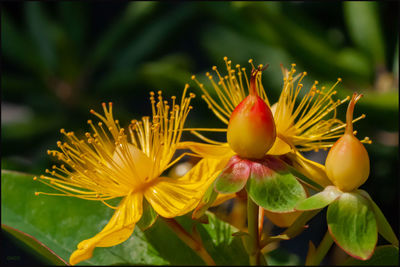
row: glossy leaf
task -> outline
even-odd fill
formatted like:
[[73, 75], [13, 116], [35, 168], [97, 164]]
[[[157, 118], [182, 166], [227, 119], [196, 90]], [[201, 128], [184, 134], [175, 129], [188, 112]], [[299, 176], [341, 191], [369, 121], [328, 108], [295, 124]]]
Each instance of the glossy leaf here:
[[50, 249], [42, 243], [30, 235], [9, 226], [2, 224], [2, 229], [3, 229], [16, 238], [22, 242], [27, 246], [39, 256], [44, 258], [52, 264], [59, 266], [64, 266], [69, 264], [57, 255]]
[[324, 189], [324, 191], [318, 193], [302, 201], [296, 206], [296, 210], [310, 210], [321, 209], [328, 205], [337, 199], [342, 193], [334, 186], [329, 186]]
[[258, 205], [269, 211], [276, 212], [288, 212], [293, 211], [298, 202], [306, 198], [306, 194], [304, 188], [297, 180], [294, 175], [290, 173], [287, 169], [283, 167], [284, 165], [271, 157], [267, 162], [262, 163], [253, 163], [251, 174], [246, 186], [247, 191], [249, 195], [257, 205]]
[[368, 259], [372, 256], [377, 240], [378, 235], [376, 219], [373, 211], [367, 200], [362, 196], [356, 193], [343, 193], [338, 200], [334, 202], [328, 207], [327, 218], [328, 228], [336, 244], [342, 248], [348, 254], [353, 257], [364, 260]]
[[[113, 210], [105, 206], [101, 202], [82, 200], [74, 198], [39, 195], [35, 196], [35, 191], [46, 192], [52, 192], [52, 189], [32, 179], [33, 175], [9, 171], [2, 171], [1, 202], [2, 207], [1, 212], [2, 224], [6, 224], [32, 236], [55, 252], [58, 256], [67, 261], [79, 242], [97, 234], [108, 221], [113, 214]], [[132, 236], [128, 240], [117, 246], [105, 248], [96, 248], [92, 258], [81, 263], [85, 265], [118, 265], [122, 264], [135, 265], [180, 265], [184, 264], [195, 265], [203, 265], [201, 258], [181, 241], [161, 220], [157, 220], [152, 227], [143, 232], [137, 226]], [[208, 225], [196, 225], [206, 249], [218, 264], [229, 265], [233, 263], [247, 264], [247, 255], [239, 238], [232, 237], [232, 233], [237, 232], [237, 229], [218, 219], [210, 213], [206, 213], [209, 221]], [[189, 232], [197, 222], [190, 219], [190, 214], [177, 219]], [[111, 204], [116, 205], [117, 202]]]
[[358, 192], [367, 198], [374, 212], [376, 219], [378, 227], [378, 231], [387, 241], [396, 246], [398, 246], [399, 242], [397, 237], [389, 223], [380, 209], [377, 205], [372, 199], [366, 191], [362, 190], [358, 190]]

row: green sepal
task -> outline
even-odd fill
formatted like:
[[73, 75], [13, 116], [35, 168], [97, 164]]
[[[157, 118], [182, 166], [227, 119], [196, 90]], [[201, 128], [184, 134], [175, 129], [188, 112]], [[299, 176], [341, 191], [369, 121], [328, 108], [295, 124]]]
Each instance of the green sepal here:
[[327, 222], [329, 231], [336, 244], [343, 249], [346, 253], [355, 258], [366, 260], [372, 256], [377, 242], [378, 234], [377, 224], [373, 210], [366, 198], [357, 193], [351, 193], [343, 193], [338, 199], [338, 200], [329, 205], [327, 213]]
[[389, 245], [382, 245], [384, 246], [380, 246], [376, 247], [375, 251], [372, 257], [368, 260], [364, 261], [358, 260], [354, 258], [349, 257], [344, 263], [339, 265], [346, 266], [346, 265], [355, 266], [395, 266], [399, 264], [399, 248], [395, 246]]
[[316, 194], [308, 198], [303, 200], [299, 203], [297, 205], [294, 209], [301, 211], [306, 210], [310, 210], [321, 209], [330, 204], [338, 198], [343, 193], [334, 186], [327, 186], [323, 191]]
[[[218, 193], [214, 190], [214, 186], [215, 180], [208, 188], [199, 204], [195, 209], [192, 214], [192, 219], [198, 220], [205, 215], [205, 213], [208, 209], [214, 202], [216, 199], [218, 195]], [[204, 206], [199, 206], [202, 205]]]
[[248, 160], [239, 158], [238, 156], [233, 156], [228, 163], [224, 169], [216, 179], [214, 186], [214, 189], [218, 192], [224, 194], [230, 194], [235, 193], [239, 191], [244, 188], [249, 177], [251, 169], [252, 162]]
[[375, 202], [372, 199], [366, 191], [362, 190], [357, 190], [360, 194], [367, 198], [373, 210], [377, 222], [378, 230], [379, 234], [380, 234], [389, 242], [394, 245], [398, 247], [399, 245], [399, 241], [391, 226], [390, 225], [382, 212]]
[[268, 157], [261, 163], [257, 162], [253, 162], [250, 177], [247, 183], [246, 188], [249, 195], [256, 204], [269, 211], [282, 213], [294, 211], [294, 209], [298, 202], [306, 198], [306, 193], [303, 187], [293, 174], [289, 172], [282, 162], [278, 159], [273, 157]]
[[138, 221], [137, 226], [143, 231], [144, 231], [151, 227], [155, 222], [158, 216], [158, 215], [154, 209], [152, 207], [147, 201], [146, 199], [143, 199], [143, 213], [141, 219]]

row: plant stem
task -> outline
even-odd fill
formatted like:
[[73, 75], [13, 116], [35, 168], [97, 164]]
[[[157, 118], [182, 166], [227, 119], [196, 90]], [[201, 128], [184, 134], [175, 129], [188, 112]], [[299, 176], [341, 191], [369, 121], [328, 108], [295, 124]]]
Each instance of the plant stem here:
[[330, 231], [327, 231], [321, 242], [316, 250], [316, 251], [310, 263], [310, 265], [319, 265], [329, 250], [332, 244], [333, 244], [333, 240], [329, 232]]
[[249, 261], [250, 265], [260, 265], [260, 254], [259, 229], [259, 209], [258, 205], [254, 203], [250, 197], [248, 195], [247, 208], [248, 231], [250, 237], [249, 252]]
[[200, 256], [205, 263], [209, 266], [214, 266], [216, 265], [213, 259], [212, 258], [205, 249], [202, 244], [202, 243], [197, 240], [184, 229], [175, 219], [163, 218], [163, 219], [170, 228], [170, 229], [174, 231], [177, 236], [187, 245]]

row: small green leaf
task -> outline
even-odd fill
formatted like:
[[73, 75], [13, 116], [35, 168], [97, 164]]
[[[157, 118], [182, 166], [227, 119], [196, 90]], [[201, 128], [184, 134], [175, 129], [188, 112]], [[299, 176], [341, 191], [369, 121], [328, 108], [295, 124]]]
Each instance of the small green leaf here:
[[375, 202], [372, 199], [366, 191], [362, 190], [358, 190], [359, 193], [367, 198], [375, 214], [376, 219], [378, 227], [378, 231], [387, 241], [396, 246], [398, 246], [399, 242], [395, 233], [382, 212]]
[[56, 254], [49, 248], [45, 245], [32, 236], [16, 229], [11, 227], [4, 224], [2, 224], [2, 228], [16, 238], [21, 241], [31, 249], [37, 254], [49, 261], [52, 264], [59, 266], [65, 266], [69, 264]]
[[376, 248], [374, 253], [372, 257], [368, 260], [364, 261], [358, 260], [354, 258], [349, 258], [342, 264], [340, 265], [361, 266], [395, 266], [399, 264], [399, 248], [394, 246], [388, 245], [383, 245], [385, 246], [380, 246]]
[[237, 156], [233, 156], [229, 161], [227, 165], [221, 173], [216, 179], [214, 187], [216, 191], [222, 194], [226, 194], [235, 193], [241, 190], [246, 184], [248, 178], [250, 174], [251, 166], [251, 162], [247, 160], [241, 158]]
[[359, 194], [355, 193], [343, 193], [338, 200], [329, 205], [327, 215], [328, 228], [336, 244], [342, 248], [347, 253], [351, 256], [359, 259], [366, 260], [372, 256], [377, 241], [378, 235], [377, 226], [375, 216], [373, 211], [367, 200]]
[[[213, 204], [216, 199], [218, 195], [218, 194], [214, 189], [214, 183], [216, 182], [213, 182], [209, 187], [206, 192], [201, 201], [201, 202], [196, 208], [193, 212], [192, 217], [194, 219], [200, 219], [205, 213], [209, 207]], [[202, 204], [204, 205], [199, 205]]]
[[276, 212], [288, 212], [293, 211], [298, 202], [306, 198], [306, 193], [302, 185], [297, 180], [293, 174], [291, 174], [277, 158], [269, 157], [262, 164], [260, 163], [253, 162], [251, 174], [246, 186], [247, 192], [254, 202], [258, 205], [269, 211]]
[[335, 186], [327, 186], [324, 190], [324, 191], [318, 193], [302, 201], [296, 206], [296, 210], [310, 210], [321, 209], [328, 205], [337, 199], [342, 193], [342, 192], [338, 190]]
[[309, 247], [306, 258], [305, 263], [305, 265], [309, 266], [309, 264], [310, 266], [313, 258], [314, 258], [316, 250], [316, 248], [312, 241], [310, 239], [309, 243]]
[[141, 218], [137, 224], [137, 226], [139, 226], [142, 231], [144, 231], [152, 226], [155, 222], [158, 216], [158, 215], [149, 203], [144, 198], [143, 205], [143, 213]]

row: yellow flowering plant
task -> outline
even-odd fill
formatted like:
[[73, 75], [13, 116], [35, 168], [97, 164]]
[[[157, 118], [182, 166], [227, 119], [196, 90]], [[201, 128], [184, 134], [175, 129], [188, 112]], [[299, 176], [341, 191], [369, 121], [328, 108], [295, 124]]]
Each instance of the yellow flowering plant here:
[[[33, 178], [58, 192], [37, 191], [35, 195], [64, 196], [100, 202], [115, 212], [99, 233], [80, 242], [70, 256], [69, 263], [75, 265], [91, 259], [96, 247], [113, 247], [127, 240], [138, 226], [143, 231], [151, 228], [160, 220], [207, 265], [215, 265], [220, 262], [229, 263], [215, 248], [221, 246], [219, 239], [214, 237], [211, 245], [207, 235], [198, 231], [197, 226], [210, 223], [210, 228], [225, 227], [207, 210], [237, 196], [247, 201], [247, 212], [240, 215], [246, 217], [247, 225], [244, 229], [228, 228], [227, 248], [243, 249], [248, 255], [249, 265], [265, 265], [270, 244], [293, 238], [303, 231], [307, 222], [327, 206], [328, 231], [317, 249], [311, 242], [305, 264], [318, 265], [334, 242], [353, 258], [368, 260], [374, 252], [379, 233], [397, 248], [398, 240], [383, 214], [365, 190], [358, 189], [369, 176], [369, 161], [368, 154], [362, 143], [372, 143], [367, 137], [360, 141], [354, 136], [353, 123], [365, 117], [365, 114], [353, 119], [354, 108], [361, 95], [354, 94], [349, 103], [345, 123], [337, 118], [337, 107], [350, 99], [334, 100], [335, 90], [341, 78], [329, 88], [319, 87], [316, 80], [309, 89], [304, 90], [303, 81], [307, 72], [296, 74], [295, 63], [288, 70], [282, 66], [283, 87], [277, 102], [272, 105], [263, 86], [262, 73], [268, 66], [255, 66], [250, 59], [251, 71], [248, 77], [247, 70], [239, 65], [232, 67], [232, 62], [225, 57], [227, 72], [224, 76], [214, 67], [218, 82], [207, 72], [214, 94], [193, 76], [194, 80], [203, 92], [203, 98], [213, 113], [228, 127], [221, 129], [205, 128], [184, 128], [191, 107], [190, 103], [195, 94], [188, 92], [189, 85], [185, 86], [180, 102], [173, 96], [169, 102], [164, 99], [160, 90], [157, 95], [150, 93], [151, 114], [122, 127], [113, 115], [113, 103], [103, 103], [103, 114], [89, 110], [99, 121], [88, 120], [91, 130], [79, 138], [74, 132], [60, 131], [65, 137], [65, 142], [57, 141], [58, 150], [48, 150], [48, 154], [62, 163], [45, 170], [46, 174]], [[200, 158], [197, 164], [183, 175], [171, 176], [165, 175], [186, 156]], [[301, 152], [330, 148], [325, 165], [306, 159]], [[271, 236], [263, 229], [264, 216], [279, 227], [286, 228], [280, 235]], [[203, 135], [202, 131], [226, 133], [227, 142], [218, 142]], [[189, 131], [207, 143], [181, 140], [184, 131]], [[242, 239], [241, 247], [233, 240]], [[190, 226], [184, 221], [190, 219]]]
[[[143, 117], [141, 121], [133, 120], [126, 129], [121, 127], [118, 120], [114, 119], [112, 112], [112, 102], [107, 105], [103, 103], [104, 116], [91, 109], [91, 113], [101, 120], [96, 126], [90, 119], [88, 123], [92, 129], [92, 133], [85, 133], [86, 139], [80, 139], [72, 132], [60, 131], [68, 139], [63, 144], [60, 140], [57, 144], [61, 151], [49, 150], [48, 153], [64, 163], [59, 167], [54, 165], [52, 170], [45, 171], [52, 176], [41, 175], [39, 179], [33, 178], [61, 192], [53, 193], [37, 192], [36, 194], [77, 197], [83, 199], [100, 201], [116, 211], [102, 231], [93, 237], [80, 242], [70, 258], [70, 263], [75, 264], [91, 258], [95, 247], [110, 247], [125, 241], [133, 233], [135, 226], [143, 216], [143, 204], [150, 205], [146, 212], [154, 212], [164, 218], [173, 218], [187, 213], [195, 207], [208, 186], [207, 176], [199, 174], [199, 168], [214, 168], [205, 160], [201, 162], [197, 166], [182, 177], [175, 179], [163, 176], [164, 171], [182, 158], [185, 153], [173, 159], [179, 141], [181, 137], [185, 121], [191, 108], [190, 101], [195, 95], [191, 93], [187, 98], [188, 84], [185, 88], [180, 104], [173, 96], [171, 104], [164, 100], [159, 90], [157, 100], [152, 92], [150, 99], [152, 109], [152, 117]], [[187, 239], [187, 233], [172, 220], [166, 221], [189, 246], [197, 246], [192, 238]], [[203, 247], [196, 250], [206, 263], [214, 263]], [[123, 198], [117, 207], [111, 206], [107, 201], [116, 198]], [[148, 226], [154, 222], [156, 216], [152, 216]]]

